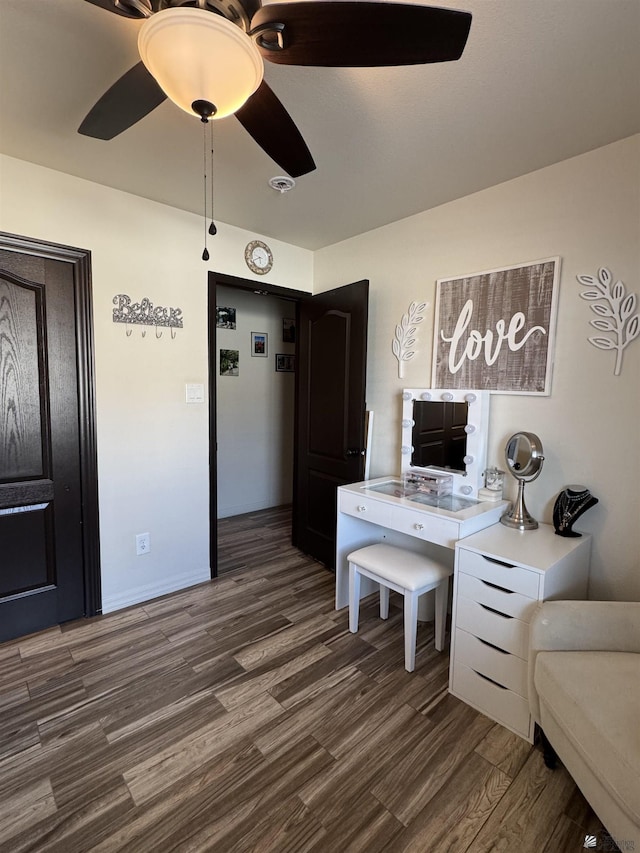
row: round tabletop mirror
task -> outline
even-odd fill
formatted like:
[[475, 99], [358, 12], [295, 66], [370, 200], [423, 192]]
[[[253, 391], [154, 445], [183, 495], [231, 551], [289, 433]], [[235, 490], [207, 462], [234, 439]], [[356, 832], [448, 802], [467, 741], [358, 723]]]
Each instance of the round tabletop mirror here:
[[505, 458], [510, 471], [514, 477], [528, 481], [535, 479], [540, 473], [544, 459], [541, 442], [537, 436], [528, 432], [521, 432], [513, 435], [507, 443], [505, 450]]
[[540, 473], [544, 459], [541, 441], [535, 434], [527, 432], [520, 432], [513, 435], [508, 441], [505, 448], [505, 457], [509, 471], [518, 481], [518, 496], [514, 505], [500, 520], [504, 525], [521, 530], [531, 530], [538, 528], [538, 522], [529, 514], [524, 501], [524, 484], [535, 479]]

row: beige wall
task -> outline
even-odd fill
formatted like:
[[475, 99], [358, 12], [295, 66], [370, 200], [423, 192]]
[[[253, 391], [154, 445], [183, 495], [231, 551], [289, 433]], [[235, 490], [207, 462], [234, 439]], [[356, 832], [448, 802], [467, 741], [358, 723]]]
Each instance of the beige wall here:
[[[11, 158], [0, 157], [0, 230], [91, 250], [94, 307], [100, 520], [103, 603], [105, 612], [209, 578], [208, 404], [185, 404], [185, 383], [208, 383], [207, 304], [207, 269], [256, 280], [244, 263], [245, 243], [259, 235], [219, 223], [219, 234], [209, 240], [210, 262], [201, 262], [203, 226], [199, 217]], [[112, 322], [113, 296], [125, 292], [136, 300], [147, 296], [157, 305], [182, 308], [185, 325], [173, 341], [166, 331], [159, 340], [151, 328], [143, 339], [139, 328], [127, 339], [124, 326]], [[275, 258], [272, 272], [258, 280], [309, 291], [312, 286], [312, 252], [269, 239]], [[152, 552], [139, 558], [135, 554], [135, 533], [150, 532]]]
[[[621, 376], [613, 376], [614, 354], [595, 349], [586, 339], [596, 331], [588, 323], [595, 316], [580, 295], [577, 274], [593, 274], [603, 265], [640, 297], [640, 136], [636, 136], [324, 249], [315, 253], [314, 290], [318, 292], [361, 277], [371, 279], [367, 404], [375, 413], [371, 476], [399, 471], [400, 389], [430, 386], [431, 354], [436, 280], [559, 255], [562, 261], [552, 391], [549, 397], [492, 395], [488, 462], [504, 469], [503, 447], [510, 434], [522, 430], [535, 432], [543, 442], [546, 460], [541, 476], [527, 487], [527, 506], [536, 518], [550, 523], [554, 500], [562, 487], [573, 482], [588, 485], [601, 502], [581, 519], [579, 527], [594, 534], [590, 598], [640, 599], [640, 503], [638, 497], [640, 474], [640, 338], [626, 349]], [[391, 345], [394, 328], [412, 300], [429, 301], [425, 322], [418, 327], [417, 355], [406, 366], [404, 379], [399, 379]], [[510, 477], [509, 497], [515, 496], [515, 481]]]
[[[640, 529], [638, 424], [640, 420], [640, 341], [626, 350], [621, 377], [613, 377], [613, 356], [588, 344], [590, 308], [580, 297], [576, 276], [607, 265], [631, 292], [640, 293], [640, 137], [634, 137], [314, 253], [270, 239], [276, 262], [266, 280], [282, 286], [319, 291], [367, 277], [371, 283], [367, 404], [375, 411], [372, 477], [399, 469], [400, 389], [430, 385], [433, 308], [436, 279], [559, 255], [562, 262], [552, 394], [548, 397], [492, 396], [488, 462], [503, 467], [503, 448], [508, 435], [522, 429], [538, 433], [548, 457], [541, 477], [527, 488], [527, 506], [536, 517], [548, 523], [557, 492], [568, 483], [586, 483], [601, 502], [580, 521], [594, 536], [591, 598], [640, 599]], [[0, 230], [91, 249], [94, 297], [103, 593], [106, 611], [208, 578], [208, 405], [185, 405], [184, 384], [207, 383], [206, 270], [251, 278], [242, 258], [244, 246], [255, 234], [219, 223], [219, 235], [210, 243], [211, 261], [201, 262], [203, 227], [199, 217], [0, 155]], [[122, 292], [183, 309], [185, 327], [174, 340], [134, 332], [130, 338], [111, 319], [113, 295]], [[392, 331], [413, 299], [430, 302], [425, 321], [419, 328], [417, 355], [400, 381], [391, 351]], [[135, 533], [149, 531], [153, 551], [144, 557], [135, 557]]]

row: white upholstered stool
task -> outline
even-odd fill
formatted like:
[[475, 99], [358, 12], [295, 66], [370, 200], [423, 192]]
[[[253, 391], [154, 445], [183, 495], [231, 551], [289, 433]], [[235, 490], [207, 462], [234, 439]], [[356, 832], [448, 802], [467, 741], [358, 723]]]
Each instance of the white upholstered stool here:
[[443, 650], [447, 612], [449, 578], [453, 569], [421, 554], [381, 543], [364, 547], [349, 554], [347, 558], [349, 563], [349, 631], [355, 634], [358, 630], [360, 589], [360, 577], [364, 575], [380, 585], [380, 615], [383, 620], [388, 618], [390, 589], [402, 594], [404, 599], [405, 669], [410, 672], [414, 670], [418, 614], [418, 597], [434, 588], [436, 592], [435, 613], [435, 647], [439, 652]]

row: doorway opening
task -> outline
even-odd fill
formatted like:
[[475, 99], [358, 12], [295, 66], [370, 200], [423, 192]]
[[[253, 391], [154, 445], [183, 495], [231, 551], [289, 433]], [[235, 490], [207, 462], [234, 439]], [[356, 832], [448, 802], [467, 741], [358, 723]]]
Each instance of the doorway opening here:
[[275, 560], [281, 560], [301, 553], [292, 545], [292, 504], [290, 503], [234, 516], [219, 518], [217, 526], [218, 540], [218, 576], [240, 569], [264, 568], [265, 563]]
[[218, 574], [251, 566], [256, 559], [279, 555], [282, 547], [291, 548], [291, 508], [293, 497], [296, 303], [272, 294], [267, 295], [218, 284], [216, 288], [216, 321], [217, 347], [210, 359], [210, 369], [215, 370], [217, 382], [217, 484]]
[[211, 565], [212, 577], [248, 565], [271, 551], [291, 548], [292, 532], [291, 506], [293, 498], [294, 470], [295, 367], [298, 302], [311, 296], [300, 291], [218, 273], [209, 273], [210, 494]]
[[[292, 543], [297, 549], [321, 562], [331, 571], [335, 565], [336, 509], [337, 487], [363, 479], [365, 448], [365, 405], [368, 302], [368, 281], [363, 280], [322, 292], [317, 295], [261, 283], [259, 289], [255, 282], [215, 273], [209, 273], [209, 318], [210, 484], [210, 553], [212, 578], [217, 575], [218, 515], [217, 479], [220, 456], [218, 441], [218, 381], [238, 379], [242, 371], [243, 356], [240, 348], [220, 352], [216, 319], [216, 292], [218, 285], [279, 297], [295, 305], [295, 326], [296, 330], [294, 387]], [[263, 329], [251, 329], [249, 358], [268, 359], [269, 341]], [[244, 453], [232, 472], [235, 477], [252, 475]], [[243, 425], [230, 408], [231, 429], [239, 431]], [[282, 366], [286, 366], [289, 355], [271, 350], [273, 357], [280, 356]], [[291, 312], [277, 318], [276, 338], [280, 337], [280, 326]], [[250, 408], [248, 417], [259, 421], [261, 413]], [[227, 323], [231, 313], [228, 309], [219, 319]]]

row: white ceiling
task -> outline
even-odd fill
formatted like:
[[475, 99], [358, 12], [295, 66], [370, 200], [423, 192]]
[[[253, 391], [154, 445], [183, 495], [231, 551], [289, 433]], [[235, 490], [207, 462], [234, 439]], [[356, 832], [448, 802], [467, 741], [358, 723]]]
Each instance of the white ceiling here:
[[[267, 187], [268, 178], [282, 173], [232, 117], [215, 123], [215, 218], [310, 250], [322, 247], [640, 132], [640, 0], [440, 0], [437, 5], [465, 9], [474, 13], [470, 37], [461, 61], [429, 66], [370, 69], [293, 68], [266, 63], [265, 78], [297, 123], [314, 157], [318, 170], [298, 179], [294, 191], [282, 195]], [[105, 143], [78, 135], [76, 129], [97, 98], [139, 59], [136, 44], [139, 22], [117, 16], [81, 0], [0, 0], [0, 152], [194, 212], [202, 212], [202, 126], [168, 101], [116, 139]]]

